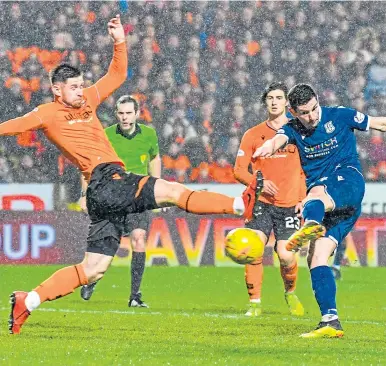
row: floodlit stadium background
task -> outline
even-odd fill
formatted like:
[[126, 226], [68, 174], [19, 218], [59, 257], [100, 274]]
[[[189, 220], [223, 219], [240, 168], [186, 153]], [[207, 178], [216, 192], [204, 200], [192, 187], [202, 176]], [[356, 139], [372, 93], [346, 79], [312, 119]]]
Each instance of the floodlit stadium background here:
[[[47, 71], [62, 61], [81, 67], [88, 85], [102, 76], [111, 60], [112, 48], [106, 30], [106, 22], [117, 13], [121, 13], [129, 47], [129, 74], [127, 82], [99, 108], [98, 115], [105, 126], [115, 123], [113, 109], [116, 98], [125, 93], [135, 94], [141, 103], [141, 121], [154, 127], [158, 132], [163, 163], [163, 177], [169, 180], [200, 185], [195, 188], [213, 190], [236, 196], [242, 189], [233, 178], [232, 167], [242, 135], [250, 127], [264, 120], [266, 115], [259, 97], [264, 86], [274, 80], [284, 81], [289, 87], [298, 82], [308, 82], [315, 86], [322, 104], [351, 106], [371, 115], [386, 115], [386, 57], [384, 20], [385, 2], [116, 2], [0, 2], [0, 69], [2, 86], [0, 90], [0, 120], [4, 121], [28, 112], [36, 106], [52, 100]], [[0, 202], [2, 219], [0, 225], [0, 263], [72, 263], [81, 259], [85, 245], [84, 241], [88, 222], [76, 203], [79, 196], [79, 172], [40, 133], [28, 132], [16, 137], [1, 137], [0, 142]], [[188, 216], [176, 209], [166, 214], [154, 214], [149, 234], [147, 264], [233, 265], [223, 254], [223, 238], [227, 231], [242, 224], [242, 220], [236, 218]], [[386, 147], [383, 134], [373, 131], [369, 133], [358, 133], [358, 149], [367, 182], [367, 191], [363, 206], [364, 215], [348, 238], [347, 263], [353, 266], [386, 266], [386, 201], [384, 181], [386, 174]], [[128, 242], [124, 240], [115, 263], [128, 263]], [[270, 247], [266, 253], [266, 264], [276, 263]]]

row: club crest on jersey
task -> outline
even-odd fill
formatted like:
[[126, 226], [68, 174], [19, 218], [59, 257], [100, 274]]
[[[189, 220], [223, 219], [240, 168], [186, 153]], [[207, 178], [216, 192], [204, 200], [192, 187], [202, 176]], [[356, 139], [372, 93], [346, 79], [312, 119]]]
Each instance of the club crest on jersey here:
[[145, 155], [141, 155], [140, 158], [142, 164], [146, 164], [145, 163], [147, 159], [147, 155], [143, 154]]
[[324, 124], [324, 127], [327, 133], [331, 133], [335, 130], [335, 126], [334, 126], [332, 121], [328, 121], [328, 122]]
[[356, 116], [355, 114], [354, 121], [358, 123], [364, 122], [362, 121], [365, 119], [365, 115], [362, 113], [357, 111]]
[[237, 155], [238, 156], [244, 156], [245, 154], [243, 150], [239, 149]]

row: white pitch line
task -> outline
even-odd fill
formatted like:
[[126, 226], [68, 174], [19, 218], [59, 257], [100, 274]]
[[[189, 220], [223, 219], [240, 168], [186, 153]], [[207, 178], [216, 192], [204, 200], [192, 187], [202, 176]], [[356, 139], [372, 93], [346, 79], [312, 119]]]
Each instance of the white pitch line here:
[[[162, 313], [160, 312], [148, 312], [144, 313], [132, 311], [107, 310], [105, 311], [95, 310], [73, 309], [48, 308], [39, 308], [41, 309], [37, 309], [34, 311], [51, 312], [55, 312], [76, 313], [80, 313], [97, 314], [101, 314], [110, 313], [114, 314], [131, 315], [142, 315], [140, 314], [149, 315], [162, 315]], [[11, 309], [8, 307], [2, 307], [4, 308], [0, 308], [0, 312], [5, 310], [9, 311]]]
[[[50, 308], [39, 308], [34, 311], [51, 312], [72, 313], [95, 314], [104, 314], [108, 313], [122, 315], [134, 315], [169, 316], [198, 317], [204, 317], [230, 319], [248, 319], [245, 315], [237, 314], [206, 313], [198, 314], [200, 313], [173, 312], [172, 313], [168, 312], [165, 313], [152, 311], [146, 311], [141, 312], [131, 311], [109, 310], [103, 310], [105, 311], [97, 310], [71, 309]], [[341, 322], [351, 324], [364, 324], [380, 326], [384, 326], [385, 324], [381, 322], [362, 320], [364, 321], [354, 320], [344, 320]], [[315, 319], [313, 319], [304, 317], [300, 318], [290, 317], [283, 317], [282, 320], [287, 321], [311, 321]], [[9, 311], [11, 307], [1, 307], [0, 311]], [[258, 319], [265, 320], [270, 320], [271, 316], [265, 317], [263, 316]]]

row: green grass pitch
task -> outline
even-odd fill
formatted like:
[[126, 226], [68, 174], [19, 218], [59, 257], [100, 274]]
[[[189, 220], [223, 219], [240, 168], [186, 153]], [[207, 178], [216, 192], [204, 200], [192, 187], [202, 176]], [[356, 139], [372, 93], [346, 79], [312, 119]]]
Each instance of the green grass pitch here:
[[306, 315], [302, 319], [289, 316], [283, 295], [282, 284], [278, 268], [266, 267], [263, 289], [263, 315], [259, 318], [247, 318], [243, 315], [248, 301], [243, 278], [243, 268], [226, 268], [152, 267], [146, 269], [143, 285], [144, 298], [150, 305], [151, 309], [132, 309], [127, 307], [129, 284], [129, 268], [114, 267], [109, 270], [89, 302], [81, 301], [79, 291], [62, 299], [44, 304], [33, 313], [24, 327], [21, 335], [8, 335], [7, 323], [9, 311], [8, 296], [14, 290], [30, 290], [51, 274], [58, 266], [29, 267], [25, 266], [2, 266], [0, 270], [0, 364], [9, 365], [210, 365], [371, 365], [386, 364], [386, 268], [344, 268], [343, 281], [338, 283], [338, 307], [345, 332], [344, 339], [303, 340], [298, 335], [311, 330], [319, 320], [319, 312], [311, 290], [308, 270], [300, 269], [297, 294], [306, 308]]

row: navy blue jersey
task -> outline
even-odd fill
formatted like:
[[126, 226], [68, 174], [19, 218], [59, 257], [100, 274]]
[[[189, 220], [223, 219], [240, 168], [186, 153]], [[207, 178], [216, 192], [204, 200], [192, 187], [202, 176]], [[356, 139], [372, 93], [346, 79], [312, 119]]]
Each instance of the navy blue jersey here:
[[307, 188], [321, 178], [327, 176], [338, 168], [343, 167], [351, 166], [361, 171], [359, 159], [356, 147], [356, 141], [354, 129], [365, 131], [369, 128], [369, 120], [368, 116], [353, 109], [342, 107], [321, 107], [320, 121], [315, 129], [311, 130], [307, 130], [297, 119], [293, 119], [276, 133], [284, 135], [288, 138], [288, 143], [297, 145], [299, 152], [303, 169], [307, 179]]

